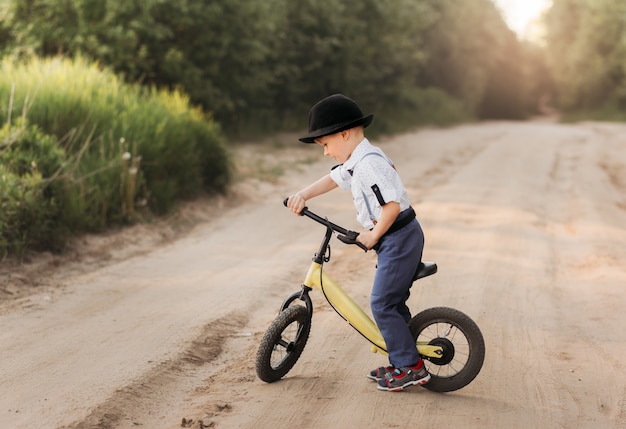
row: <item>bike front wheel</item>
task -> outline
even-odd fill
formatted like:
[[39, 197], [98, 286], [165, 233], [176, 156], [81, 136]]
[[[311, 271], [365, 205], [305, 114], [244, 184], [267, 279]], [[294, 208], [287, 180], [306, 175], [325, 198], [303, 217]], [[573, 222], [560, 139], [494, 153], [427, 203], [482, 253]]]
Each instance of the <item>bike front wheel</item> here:
[[299, 305], [288, 307], [279, 313], [266, 332], [260, 343], [256, 359], [256, 371], [259, 378], [264, 381], [269, 383], [277, 381], [290, 371], [300, 356], [309, 337], [311, 324], [311, 317], [306, 307]]
[[427, 389], [438, 392], [448, 392], [460, 389], [470, 383], [479, 373], [483, 364], [485, 353], [485, 346], [482, 334], [478, 326], [470, 317], [455, 309], [444, 307], [435, 307], [420, 312], [410, 320], [409, 327], [416, 344], [426, 344], [440, 346], [443, 352], [438, 358], [424, 357], [426, 368], [431, 375], [430, 381], [423, 385]]

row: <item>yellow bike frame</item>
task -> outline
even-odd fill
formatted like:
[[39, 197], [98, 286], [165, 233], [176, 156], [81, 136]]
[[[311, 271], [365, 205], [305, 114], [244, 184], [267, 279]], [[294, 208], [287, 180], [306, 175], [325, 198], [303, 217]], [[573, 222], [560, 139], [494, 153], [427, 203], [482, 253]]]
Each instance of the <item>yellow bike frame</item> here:
[[[353, 328], [367, 339], [372, 345], [372, 352], [388, 355], [385, 342], [377, 326], [371, 318], [345, 293], [341, 287], [323, 272], [321, 263], [313, 261], [306, 275], [303, 285], [311, 289], [315, 288], [321, 291], [332, 306]], [[426, 342], [417, 341], [418, 354], [427, 357], [440, 358], [443, 352], [442, 347], [430, 345]]]

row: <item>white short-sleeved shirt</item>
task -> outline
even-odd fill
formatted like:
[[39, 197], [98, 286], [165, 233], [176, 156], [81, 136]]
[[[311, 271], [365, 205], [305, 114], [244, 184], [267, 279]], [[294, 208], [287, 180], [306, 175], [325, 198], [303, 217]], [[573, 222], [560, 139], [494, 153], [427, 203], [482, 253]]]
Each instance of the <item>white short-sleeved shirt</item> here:
[[330, 177], [341, 189], [346, 191], [351, 190], [355, 207], [357, 211], [357, 221], [366, 229], [374, 228], [374, 221], [379, 221], [382, 211], [381, 206], [392, 201], [399, 202], [401, 211], [410, 208], [410, 200], [399, 176], [392, 163], [382, 150], [374, 146], [365, 138], [355, 149], [348, 160], [343, 164], [338, 165], [331, 170]]

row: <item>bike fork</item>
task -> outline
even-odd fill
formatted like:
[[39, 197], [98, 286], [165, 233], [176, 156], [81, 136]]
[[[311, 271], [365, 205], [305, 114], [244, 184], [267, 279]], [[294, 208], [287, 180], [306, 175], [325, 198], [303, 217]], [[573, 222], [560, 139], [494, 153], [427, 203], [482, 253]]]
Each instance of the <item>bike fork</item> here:
[[313, 305], [309, 293], [313, 289], [303, 284], [301, 287], [301, 291], [295, 292], [288, 296], [285, 300], [281, 306], [279, 313], [283, 311], [291, 305], [294, 301], [299, 300], [304, 301], [307, 310], [310, 318], [312, 318], [313, 310]]

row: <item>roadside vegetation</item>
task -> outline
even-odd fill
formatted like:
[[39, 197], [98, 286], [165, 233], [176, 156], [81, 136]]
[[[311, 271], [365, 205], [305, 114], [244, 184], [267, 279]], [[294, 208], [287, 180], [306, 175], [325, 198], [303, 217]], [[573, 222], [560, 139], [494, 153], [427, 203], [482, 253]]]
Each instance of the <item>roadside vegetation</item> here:
[[570, 121], [586, 119], [626, 122], [626, 2], [603, 0], [555, 0], [545, 17], [546, 31], [546, 56], [549, 60], [548, 65], [555, 83], [555, 99], [557, 106], [565, 112], [564, 119]]
[[491, 0], [401, 0], [352, 2], [344, 0], [211, 0], [121, 0], [0, 0], [0, 257], [22, 255], [31, 250], [62, 251], [69, 236], [149, 219], [170, 211], [179, 201], [206, 193], [226, 193], [234, 175], [230, 150], [236, 142], [305, 128], [307, 111], [316, 100], [339, 91], [357, 100], [365, 111], [377, 113], [373, 134], [393, 134], [425, 124], [441, 126], [480, 119], [523, 119], [535, 114], [541, 98], [572, 117], [626, 118], [625, 6], [613, 1], [557, 0], [546, 15], [545, 45], [521, 41], [506, 25]]
[[9, 61], [3, 61], [0, 71], [0, 112], [4, 125], [0, 131], [0, 251], [21, 254], [28, 250], [62, 250], [67, 235], [88, 231], [100, 231], [111, 225], [134, 222], [152, 214], [165, 213], [179, 200], [196, 196], [204, 192], [224, 192], [231, 177], [230, 159], [220, 129], [198, 108], [190, 106], [186, 95], [177, 91], [158, 90], [125, 83], [113, 73], [82, 59], [33, 59], [16, 65]]

